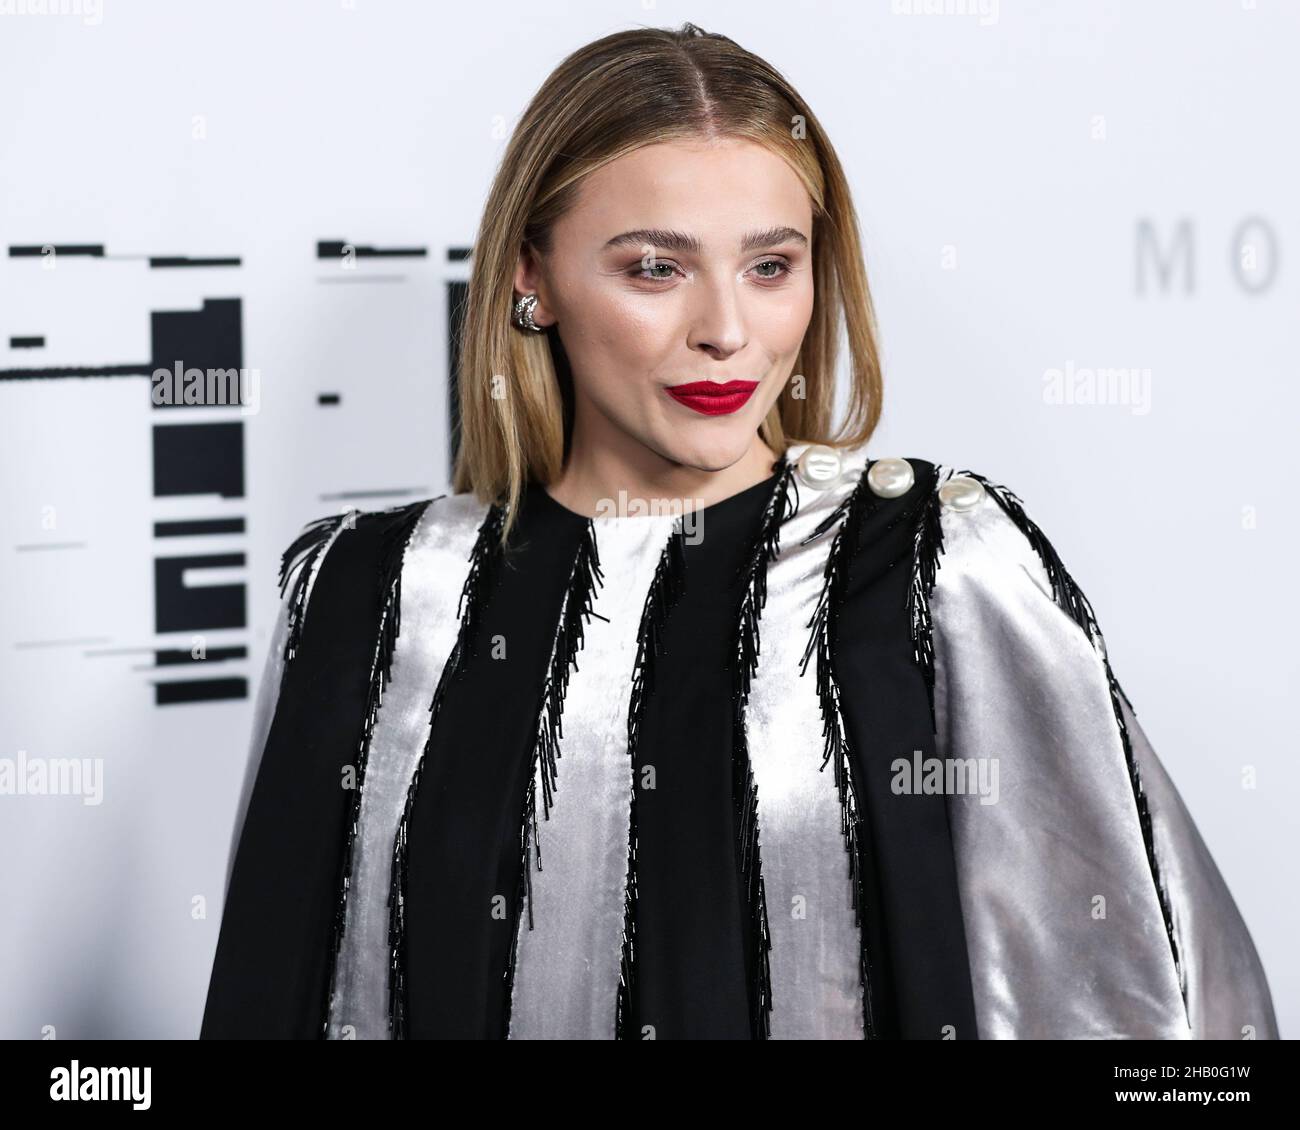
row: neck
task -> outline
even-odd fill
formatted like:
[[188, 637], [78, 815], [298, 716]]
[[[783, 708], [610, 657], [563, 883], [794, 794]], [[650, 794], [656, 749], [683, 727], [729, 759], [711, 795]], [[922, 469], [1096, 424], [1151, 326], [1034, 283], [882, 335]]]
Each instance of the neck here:
[[545, 488], [552, 498], [571, 510], [589, 517], [606, 511], [612, 503], [621, 513], [625, 503], [648, 508], [651, 514], [669, 508], [693, 511], [726, 499], [769, 478], [777, 457], [756, 432], [747, 451], [733, 463], [716, 471], [674, 462], [632, 439], [625, 445], [584, 443], [576, 431], [570, 453], [562, 474]]

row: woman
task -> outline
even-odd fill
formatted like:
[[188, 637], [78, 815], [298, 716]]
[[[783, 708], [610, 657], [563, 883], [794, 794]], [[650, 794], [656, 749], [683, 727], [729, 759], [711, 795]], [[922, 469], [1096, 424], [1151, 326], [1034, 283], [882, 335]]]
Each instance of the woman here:
[[[233, 864], [203, 1025], [204, 1037], [470, 1038], [1036, 1038], [1276, 1036], [1270, 995], [1253, 943], [1222, 878], [1114, 678], [1091, 607], [1015, 494], [981, 476], [915, 458], [868, 458], [883, 386], [851, 195], [837, 157], [805, 102], [761, 59], [690, 26], [612, 34], [567, 58], [539, 91], [509, 144], [477, 237], [462, 351], [461, 439], [452, 495], [311, 522], [283, 556], [280, 615], [259, 703], [256, 775]], [[842, 316], [852, 365], [846, 419], [834, 429], [836, 339]]]

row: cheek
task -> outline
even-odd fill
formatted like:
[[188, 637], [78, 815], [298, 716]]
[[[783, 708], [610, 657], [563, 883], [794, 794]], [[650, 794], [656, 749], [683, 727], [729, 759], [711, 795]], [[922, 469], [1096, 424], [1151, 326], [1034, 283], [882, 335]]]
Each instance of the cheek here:
[[[626, 376], [653, 369], [661, 358], [671, 350], [675, 329], [662, 304], [654, 309], [639, 295], [596, 290], [585, 295], [572, 303], [567, 322], [576, 340], [575, 363], [581, 364], [584, 358], [591, 361], [590, 371], [596, 374], [610, 371], [611, 366]], [[619, 381], [624, 388], [630, 382]]]
[[772, 356], [791, 357], [798, 352], [806, 333], [811, 318], [812, 306], [812, 295], [810, 291], [806, 296], [801, 296], [797, 299], [773, 305], [765, 314], [759, 335], [766, 350]]

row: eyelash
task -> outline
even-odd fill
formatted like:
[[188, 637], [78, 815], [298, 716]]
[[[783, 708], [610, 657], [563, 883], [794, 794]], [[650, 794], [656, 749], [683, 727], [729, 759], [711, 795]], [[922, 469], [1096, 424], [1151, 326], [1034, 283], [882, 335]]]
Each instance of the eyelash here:
[[[778, 282], [792, 274], [792, 266], [784, 259], [774, 257], [757, 262], [754, 267], [761, 267], [770, 263], [781, 268], [781, 273], [769, 276], [760, 276], [764, 282]], [[668, 278], [658, 278], [646, 276], [643, 272], [665, 266], [675, 267], [675, 264], [667, 260], [657, 260], [652, 267], [635, 267], [627, 275], [634, 280], [655, 283], [672, 281]]]

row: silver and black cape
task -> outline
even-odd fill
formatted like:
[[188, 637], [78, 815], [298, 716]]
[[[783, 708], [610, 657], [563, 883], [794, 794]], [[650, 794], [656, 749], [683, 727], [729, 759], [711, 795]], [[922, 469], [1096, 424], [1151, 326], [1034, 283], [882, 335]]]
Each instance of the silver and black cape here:
[[205, 1038], [662, 1038], [811, 1039], [1276, 1038], [1276, 1023], [1263, 967], [1229, 890], [1115, 677], [1091, 606], [1015, 493], [973, 472], [796, 443], [762, 483], [693, 513], [577, 515], [532, 482], [524, 493], [507, 554], [496, 545], [505, 511], [464, 493], [320, 519], [306, 526], [282, 558], [280, 609], [257, 705], [253, 745], [201, 1034]]

